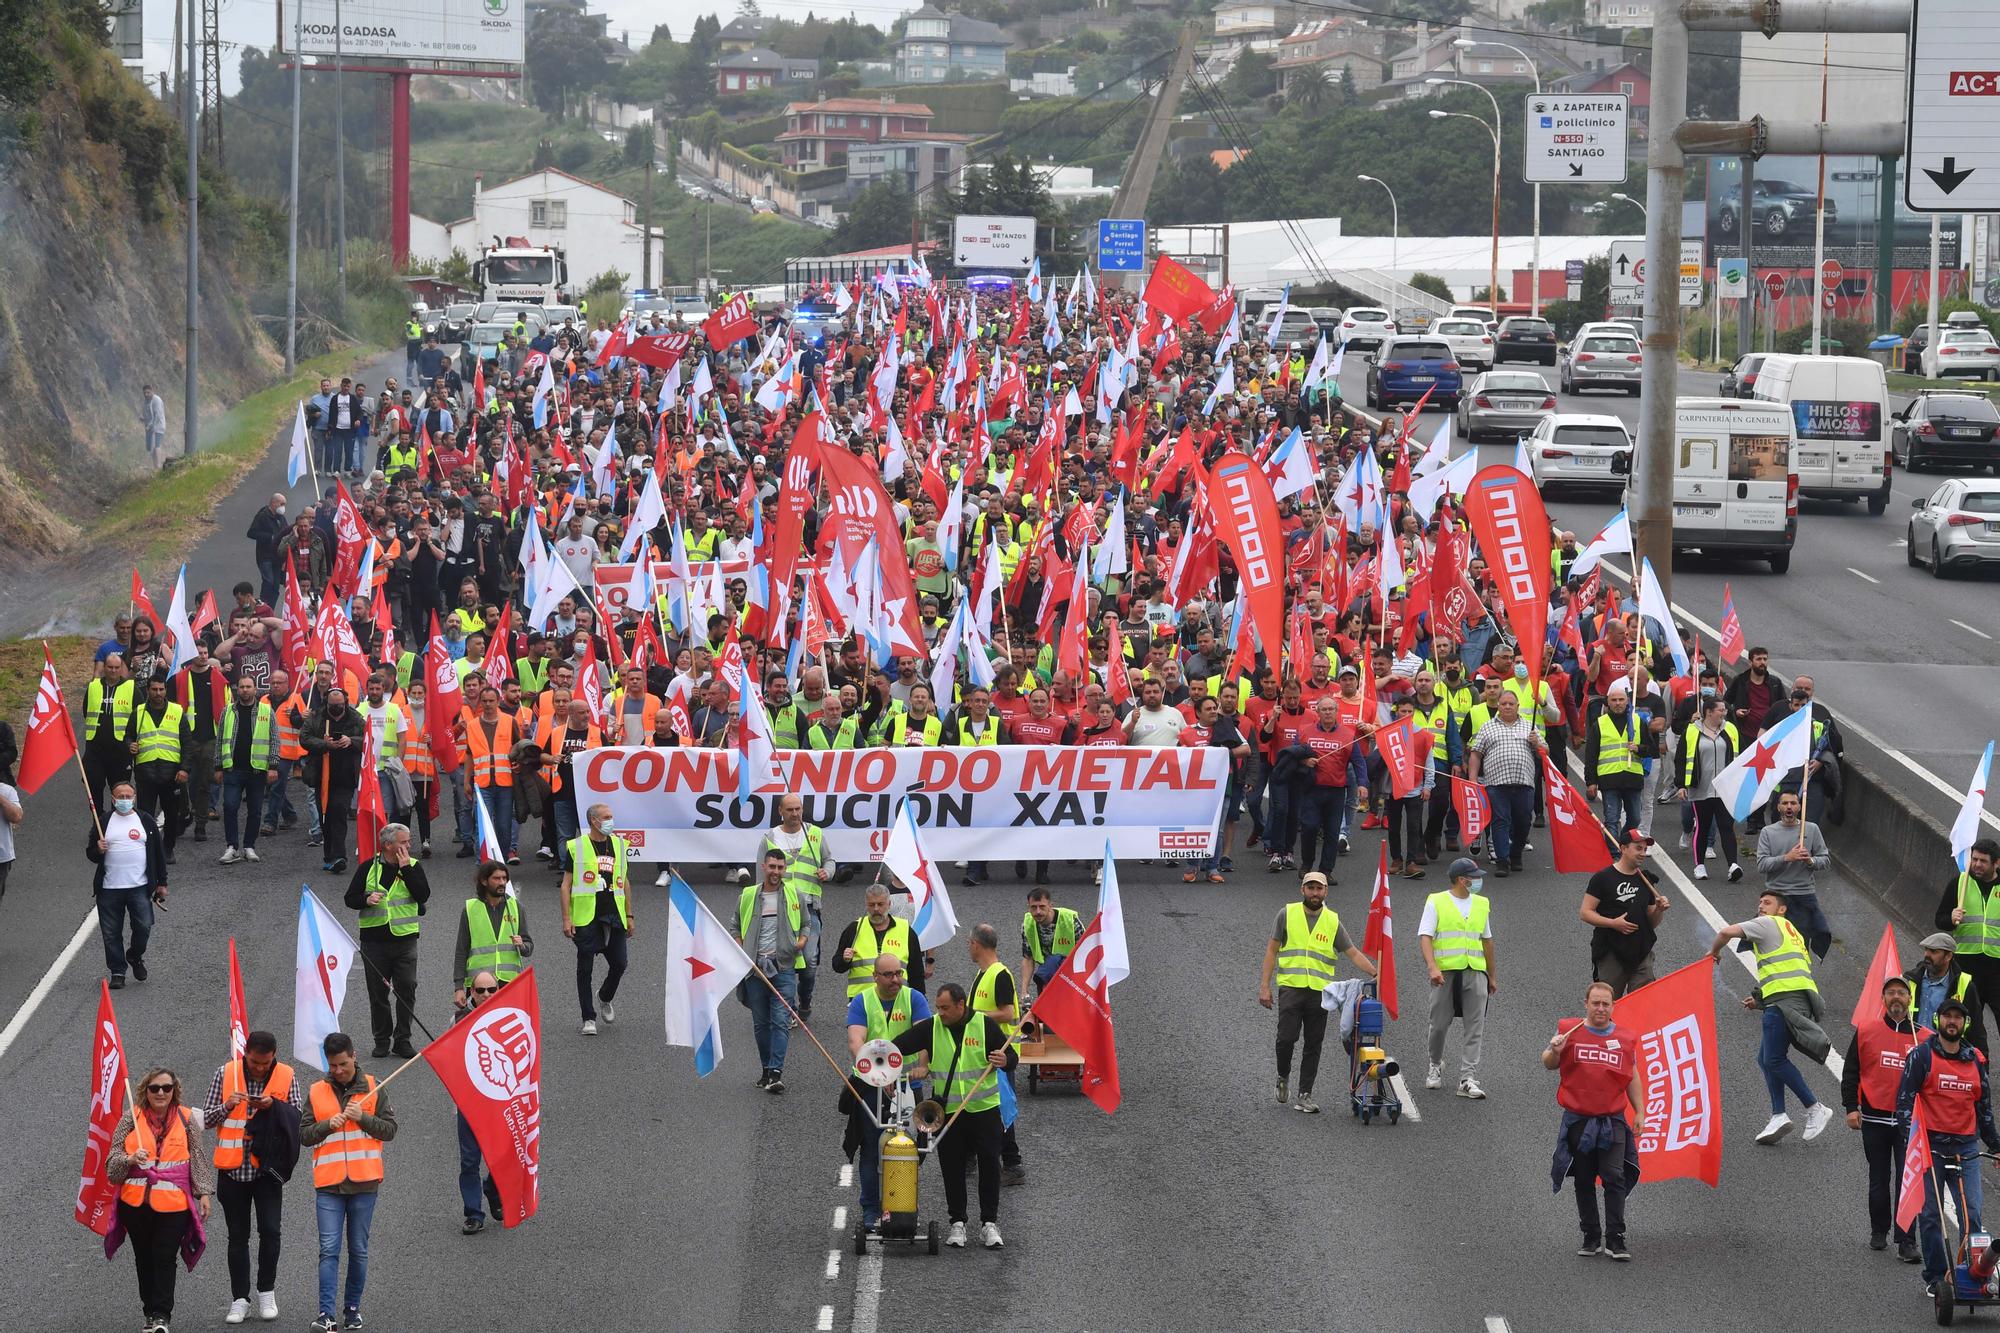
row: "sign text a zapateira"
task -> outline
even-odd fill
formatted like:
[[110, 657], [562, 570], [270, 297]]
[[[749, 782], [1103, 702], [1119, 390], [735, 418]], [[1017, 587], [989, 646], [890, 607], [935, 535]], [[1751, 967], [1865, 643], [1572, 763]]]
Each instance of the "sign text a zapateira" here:
[[1161, 857], [1168, 842], [1192, 832], [1206, 849], [1227, 783], [1227, 755], [1216, 747], [904, 746], [845, 750], [776, 752], [769, 776], [738, 797], [738, 753], [723, 749], [614, 747], [586, 752], [575, 765], [583, 801], [608, 803], [617, 826], [640, 859], [740, 862], [756, 836], [777, 823], [780, 799], [791, 793], [803, 798], [805, 820], [824, 830], [835, 858], [861, 861], [877, 856], [900, 807], [907, 803], [933, 856], [957, 858], [1015, 857], [1030, 838], [1038, 854], [1056, 857], [1101, 855], [1108, 839], [1117, 856]]

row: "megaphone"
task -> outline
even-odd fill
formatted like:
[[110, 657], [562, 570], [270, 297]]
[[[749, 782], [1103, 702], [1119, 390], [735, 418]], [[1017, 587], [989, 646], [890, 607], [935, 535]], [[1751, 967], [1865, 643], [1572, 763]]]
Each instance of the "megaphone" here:
[[912, 1126], [923, 1133], [935, 1134], [944, 1127], [946, 1120], [946, 1113], [941, 1103], [934, 1099], [928, 1099], [915, 1106], [912, 1115]]

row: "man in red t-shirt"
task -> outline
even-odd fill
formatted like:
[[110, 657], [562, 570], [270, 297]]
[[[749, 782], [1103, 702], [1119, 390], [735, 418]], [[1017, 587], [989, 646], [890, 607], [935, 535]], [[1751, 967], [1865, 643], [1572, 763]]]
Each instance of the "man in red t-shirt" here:
[[[1557, 1098], [1562, 1110], [1555, 1164], [1557, 1182], [1565, 1175], [1572, 1177], [1582, 1239], [1578, 1256], [1605, 1254], [1617, 1261], [1630, 1260], [1625, 1234], [1625, 1201], [1637, 1163], [1637, 1139], [1644, 1129], [1645, 1088], [1639, 1067], [1636, 1035], [1616, 1027], [1613, 989], [1605, 982], [1593, 982], [1586, 990], [1584, 1020], [1557, 1030], [1541, 1055], [1543, 1066], [1559, 1073]], [[1603, 1211], [1601, 1228], [1597, 1197], [1597, 1182], [1603, 1184]], [[1624, 1114], [1629, 1105], [1638, 1124], [1628, 1124]]]
[[1348, 796], [1349, 769], [1357, 736], [1355, 728], [1341, 719], [1333, 696], [1322, 696], [1316, 704], [1316, 721], [1299, 732], [1298, 741], [1310, 748], [1315, 756], [1310, 783], [1305, 786], [1299, 820], [1299, 865], [1311, 870], [1317, 845], [1319, 870], [1327, 875], [1329, 884], [1338, 883], [1333, 874], [1339, 851], [1339, 838]]

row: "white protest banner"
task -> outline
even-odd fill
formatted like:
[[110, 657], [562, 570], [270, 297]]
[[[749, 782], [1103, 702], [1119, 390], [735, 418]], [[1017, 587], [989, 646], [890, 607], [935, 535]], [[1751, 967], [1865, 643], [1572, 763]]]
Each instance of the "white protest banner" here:
[[1116, 857], [1185, 860], [1209, 854], [1228, 780], [1226, 753], [1217, 747], [1151, 748], [1048, 746], [903, 747], [775, 752], [774, 777], [741, 800], [737, 796], [737, 755], [729, 749], [612, 747], [584, 752], [575, 760], [580, 802], [607, 804], [634, 860], [740, 863], [753, 853], [757, 836], [777, 823], [778, 800], [789, 792], [803, 796], [805, 821], [824, 828], [831, 857], [848, 862], [880, 859], [901, 803], [907, 802], [930, 854], [939, 859], [1016, 859], [1031, 842], [1037, 859], [1101, 856], [1107, 838]]

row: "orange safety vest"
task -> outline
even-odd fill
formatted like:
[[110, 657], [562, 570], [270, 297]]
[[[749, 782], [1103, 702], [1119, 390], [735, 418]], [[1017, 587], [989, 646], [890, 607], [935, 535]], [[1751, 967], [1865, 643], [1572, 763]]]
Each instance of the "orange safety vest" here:
[[487, 742], [483, 720], [475, 715], [465, 720], [465, 758], [472, 763], [472, 779], [475, 785], [482, 788], [500, 787], [512, 788], [513, 778], [509, 756], [515, 741], [516, 719], [503, 711], [497, 716], [492, 743]]
[[[246, 1152], [247, 1130], [250, 1109], [247, 1101], [229, 1112], [219, 1131], [213, 1155], [213, 1164], [221, 1172], [242, 1166]], [[274, 1103], [287, 1100], [292, 1087], [293, 1070], [279, 1061], [265, 1084], [265, 1093]], [[222, 1095], [225, 1102], [237, 1092], [247, 1093], [247, 1082], [242, 1059], [229, 1061], [224, 1068]], [[262, 1165], [253, 1152], [249, 1157], [252, 1168]]]
[[[186, 1107], [176, 1107], [177, 1114], [170, 1124], [165, 1143], [159, 1143], [143, 1110], [136, 1112], [134, 1128], [126, 1137], [124, 1150], [129, 1155], [145, 1150], [161, 1168], [190, 1162], [189, 1128], [192, 1114]], [[128, 1178], [120, 1188], [120, 1202], [137, 1207], [149, 1207], [158, 1212], [168, 1213], [187, 1212], [190, 1206], [186, 1192], [177, 1184], [157, 1179], [148, 1172], [137, 1178]]]
[[[315, 1189], [330, 1189], [347, 1182], [380, 1182], [384, 1177], [382, 1141], [368, 1134], [357, 1124], [351, 1122], [313, 1147], [313, 1173]], [[314, 1122], [330, 1120], [343, 1109], [329, 1081], [319, 1080], [310, 1089], [310, 1111]], [[366, 1075], [368, 1091], [363, 1100], [363, 1109], [372, 1115], [376, 1108], [376, 1079], [371, 1075]]]
[[301, 695], [295, 690], [276, 708], [274, 716], [278, 734], [279, 752], [282, 759], [297, 760], [304, 756], [305, 750], [300, 739], [298, 718], [305, 712]]
[[[569, 729], [566, 722], [562, 728], [555, 728], [550, 720], [545, 720], [536, 733], [536, 743], [543, 750], [542, 772], [552, 794], [562, 790], [559, 762], [565, 738]], [[603, 743], [599, 727], [588, 725], [586, 731], [586, 748], [592, 749], [601, 748]]]
[[428, 729], [416, 724], [410, 710], [405, 707], [405, 730], [402, 735], [403, 749], [402, 758], [405, 770], [413, 780], [428, 781], [436, 778], [437, 766]]
[[658, 714], [662, 705], [660, 698], [649, 692], [645, 694], [641, 714], [641, 727], [642, 735], [636, 738], [622, 735], [625, 716], [623, 705], [627, 693], [622, 688], [611, 694], [605, 705], [606, 716], [614, 719], [621, 732], [621, 744], [631, 746], [643, 746], [650, 745], [655, 734]]
[[379, 591], [384, 588], [390, 565], [401, 557], [402, 549], [400, 539], [392, 538], [386, 550], [378, 549], [377, 560], [372, 573], [371, 590]]

